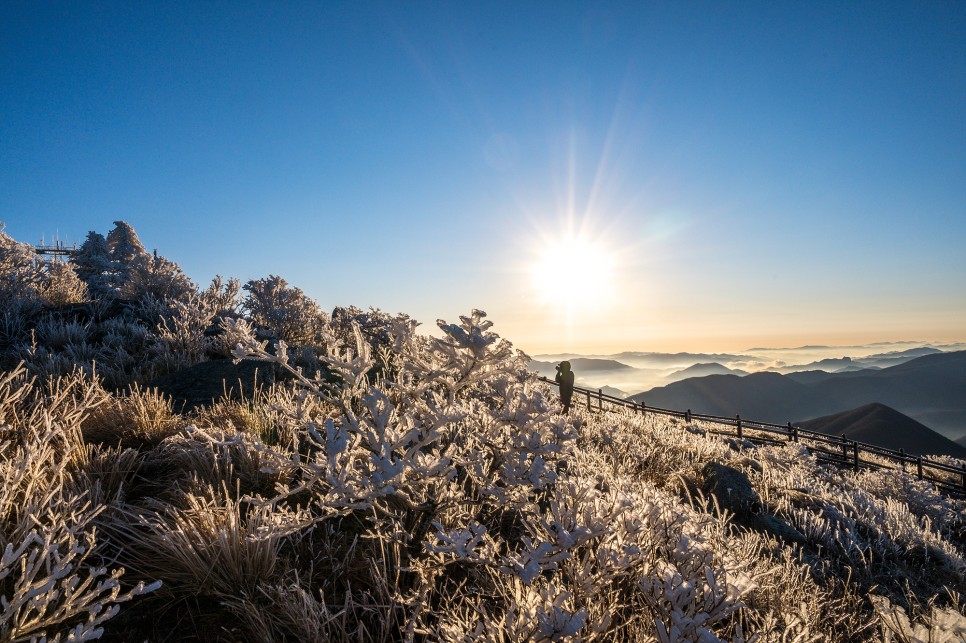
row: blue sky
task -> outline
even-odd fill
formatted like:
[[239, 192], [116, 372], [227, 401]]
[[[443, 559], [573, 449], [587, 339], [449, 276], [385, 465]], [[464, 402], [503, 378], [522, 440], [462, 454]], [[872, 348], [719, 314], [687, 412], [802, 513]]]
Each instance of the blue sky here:
[[527, 351], [670, 349], [720, 350], [758, 345], [966, 339], [966, 2], [387, 3], [324, 2], [4, 3], [0, 9], [0, 218], [18, 240], [37, 241], [41, 234], [81, 241], [88, 230], [108, 231], [117, 218], [132, 223], [146, 245], [177, 261], [199, 283], [218, 273], [248, 279], [278, 273], [329, 307], [345, 304], [407, 312], [426, 324], [480, 307], [488, 311], [502, 333]]

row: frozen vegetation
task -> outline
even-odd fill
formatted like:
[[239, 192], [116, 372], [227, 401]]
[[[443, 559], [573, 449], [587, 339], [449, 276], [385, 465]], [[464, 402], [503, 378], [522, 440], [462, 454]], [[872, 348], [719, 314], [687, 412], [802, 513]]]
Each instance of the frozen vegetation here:
[[[46, 263], [0, 232], [0, 347], [3, 363], [0, 387], [0, 640], [491, 641], [874, 641], [963, 641], [966, 558], [965, 505], [900, 472], [845, 471], [821, 467], [800, 445], [756, 447], [710, 436], [699, 426], [652, 415], [560, 413], [555, 394], [526, 369], [527, 357], [492, 332], [483, 312], [473, 311], [455, 323], [439, 322], [442, 338], [422, 335], [408, 316], [341, 307], [330, 314], [275, 275], [245, 284], [220, 279], [200, 290], [171, 261], [146, 252], [131, 227], [120, 222], [106, 238], [93, 232], [70, 264]], [[206, 360], [260, 360], [277, 374], [276, 383], [246, 397], [228, 396], [186, 413], [145, 383]]]

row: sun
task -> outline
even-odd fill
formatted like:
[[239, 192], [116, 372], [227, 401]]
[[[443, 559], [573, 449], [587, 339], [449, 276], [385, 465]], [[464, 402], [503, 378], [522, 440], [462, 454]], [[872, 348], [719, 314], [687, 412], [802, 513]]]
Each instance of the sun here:
[[584, 235], [577, 234], [544, 240], [536, 250], [535, 259], [530, 269], [532, 284], [539, 302], [564, 311], [571, 317], [583, 309], [599, 313], [601, 309], [610, 305], [613, 299], [615, 288], [615, 253], [603, 244]]

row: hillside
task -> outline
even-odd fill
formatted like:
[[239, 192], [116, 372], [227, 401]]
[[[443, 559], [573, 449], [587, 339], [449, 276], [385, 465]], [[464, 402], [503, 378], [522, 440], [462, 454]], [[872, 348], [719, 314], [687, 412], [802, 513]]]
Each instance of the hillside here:
[[[855, 471], [821, 465], [803, 442], [761, 447], [715, 434], [715, 426], [651, 413], [599, 413], [580, 406], [563, 416], [557, 392], [527, 368], [527, 358], [494, 332], [484, 312], [474, 309], [453, 323], [438, 321], [439, 336], [421, 335], [408, 315], [345, 307], [327, 312], [277, 275], [241, 283], [219, 278], [203, 290], [192, 285], [175, 266], [145, 252], [129, 225], [117, 222], [114, 247], [93, 232], [81, 261], [51, 269], [0, 231], [0, 302], [6, 312], [5, 341], [0, 346], [0, 514], [0, 640], [7, 641], [482, 641], [881, 641], [907, 621], [954, 641], [966, 632], [960, 596], [966, 592], [966, 500], [944, 495], [915, 475], [892, 469]], [[763, 396], [789, 394], [803, 385], [779, 374], [709, 376], [735, 385], [750, 378]], [[178, 400], [144, 384], [154, 381]]]
[[850, 439], [875, 445], [894, 450], [904, 449], [911, 455], [946, 455], [966, 459], [966, 448], [930, 429], [926, 426], [903, 414], [882, 404], [874, 403], [839, 413], [803, 421], [796, 423], [799, 427], [836, 436], [845, 435]]
[[629, 397], [635, 402], [644, 402], [648, 405], [674, 409], [691, 409], [695, 412], [717, 415], [732, 416], [739, 413], [752, 418], [769, 421], [783, 422], [796, 417], [808, 417], [807, 406], [801, 401], [810, 397], [806, 386], [778, 373], [754, 373], [741, 377], [734, 375], [714, 375], [684, 380]]
[[959, 435], [960, 418], [966, 419], [966, 398], [961, 394], [966, 388], [966, 351], [925, 355], [886, 369], [833, 373], [818, 371], [788, 375], [773, 373], [754, 373], [744, 377], [720, 375], [688, 379], [632, 396], [635, 401], [644, 401], [648, 404], [678, 409], [690, 408], [696, 412], [724, 415], [740, 413], [746, 417], [783, 423], [798, 418], [815, 418], [877, 402], [893, 408], [917, 420], [926, 417], [943, 419], [942, 424], [932, 423], [934, 430]]

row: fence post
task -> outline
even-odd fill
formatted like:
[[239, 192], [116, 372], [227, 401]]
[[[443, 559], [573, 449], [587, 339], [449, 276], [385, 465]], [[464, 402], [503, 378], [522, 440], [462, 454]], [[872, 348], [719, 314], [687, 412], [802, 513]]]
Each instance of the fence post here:
[[586, 390], [587, 406], [587, 410], [590, 411], [592, 410], [591, 401], [591, 394], [590, 390]]
[[966, 464], [965, 462], [962, 466], [962, 485], [964, 493], [966, 493]]
[[685, 419], [687, 424], [691, 425], [691, 410], [687, 408], [685, 415]]
[[920, 454], [917, 458], [917, 473], [919, 480], [923, 479], [923, 462], [922, 457]]
[[853, 440], [853, 467], [856, 472], [859, 471], [860, 465], [859, 450], [858, 441]]
[[743, 437], [742, 422], [740, 416], [740, 414], [736, 414], [736, 423], [737, 435], [738, 439], [742, 439]]
[[[791, 428], [792, 436], [793, 441], [797, 443], [799, 440], [798, 430], [797, 427], [792, 426]], [[791, 426], [791, 423], [788, 424]]]
[[603, 409], [603, 394], [602, 389], [598, 389], [598, 408], [601, 412]]
[[906, 465], [904, 448], [900, 448], [899, 450], [900, 456], [900, 463], [902, 472], [905, 473], [906, 470], [905, 463]]

